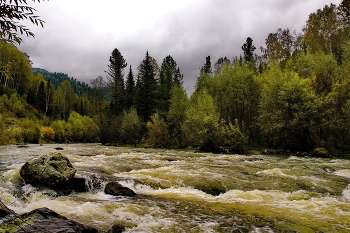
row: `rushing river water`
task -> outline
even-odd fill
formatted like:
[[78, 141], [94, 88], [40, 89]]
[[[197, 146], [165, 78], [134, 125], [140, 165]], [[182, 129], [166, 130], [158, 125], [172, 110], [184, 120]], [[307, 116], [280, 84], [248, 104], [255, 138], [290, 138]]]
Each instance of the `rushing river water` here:
[[[41, 207], [47, 207], [60, 214], [103, 231], [117, 223], [124, 225], [127, 232], [253, 232], [257, 233], [270, 232], [350, 232], [350, 161], [339, 159], [305, 158], [290, 156], [279, 156], [257, 155], [252, 156], [236, 155], [221, 155], [206, 153], [194, 153], [190, 151], [108, 147], [95, 144], [71, 144], [59, 145], [31, 145], [27, 148], [19, 148], [15, 145], [0, 146], [0, 197], [2, 202], [19, 214]], [[59, 146], [65, 148], [60, 152], [66, 155], [77, 170], [77, 175], [98, 180], [115, 180], [139, 194], [135, 197], [117, 197], [104, 194], [103, 188], [84, 193], [73, 193], [67, 196], [56, 195], [54, 191], [38, 189], [30, 185], [23, 185], [19, 173], [21, 166], [28, 160], [56, 150], [54, 148]]]

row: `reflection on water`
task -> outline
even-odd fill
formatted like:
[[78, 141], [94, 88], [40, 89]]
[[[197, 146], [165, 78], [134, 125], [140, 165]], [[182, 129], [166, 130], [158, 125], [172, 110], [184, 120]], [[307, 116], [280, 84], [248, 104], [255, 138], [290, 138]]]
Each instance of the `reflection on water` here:
[[[187, 151], [108, 147], [95, 144], [70, 144], [68, 145], [31, 145], [27, 148], [18, 148], [14, 145], [0, 147], [0, 170], [2, 177], [0, 181], [0, 195], [3, 202], [18, 213], [23, 213], [41, 207], [47, 207], [67, 217], [97, 228], [101, 231], [116, 223], [124, 225], [127, 232], [304, 232], [350, 232], [350, 161], [338, 159], [304, 158], [289, 156], [279, 156], [255, 155], [253, 160], [251, 156], [235, 155], [216, 155], [208, 153], [195, 153]], [[61, 152], [68, 157], [80, 176], [93, 177], [101, 182], [101, 188], [87, 193], [73, 193], [68, 196], [60, 196], [50, 189], [43, 190], [23, 184], [19, 174], [20, 167], [28, 160], [55, 150], [57, 146], [65, 148]], [[138, 193], [137, 197], [114, 197], [103, 193], [103, 183], [107, 180], [116, 180]]]

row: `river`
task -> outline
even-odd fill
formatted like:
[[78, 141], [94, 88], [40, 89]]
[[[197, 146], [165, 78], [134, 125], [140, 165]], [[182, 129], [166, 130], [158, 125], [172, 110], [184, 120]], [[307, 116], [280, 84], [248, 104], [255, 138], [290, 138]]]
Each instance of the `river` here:
[[[112, 147], [103, 146], [98, 144], [50, 144], [46, 145], [28, 145], [28, 148], [20, 148], [16, 145], [0, 146], [0, 200], [11, 209], [20, 214], [42, 207], [47, 207], [66, 217], [94, 227], [102, 232], [117, 223], [126, 226], [126, 232], [247, 232], [255, 233], [288, 232], [350, 232], [350, 160], [287, 156], [256, 155], [252, 156], [203, 153], [196, 153], [192, 151]], [[54, 147], [63, 147], [62, 153], [67, 156], [77, 171], [77, 175], [101, 182], [102, 187], [85, 193], [72, 193], [67, 196], [61, 196], [48, 189], [39, 189], [30, 185], [23, 185], [19, 173], [20, 168], [27, 160], [38, 157], [49, 152], [57, 152]], [[135, 197], [117, 197], [104, 194], [103, 185], [108, 180], [116, 180], [121, 184], [130, 188], [139, 194]]]

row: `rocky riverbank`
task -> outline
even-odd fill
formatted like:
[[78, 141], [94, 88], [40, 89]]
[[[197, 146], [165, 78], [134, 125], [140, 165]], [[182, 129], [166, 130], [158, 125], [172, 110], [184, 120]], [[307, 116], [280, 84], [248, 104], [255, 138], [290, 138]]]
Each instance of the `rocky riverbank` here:
[[[20, 172], [21, 177], [26, 184], [30, 184], [34, 186], [41, 186], [50, 188], [63, 195], [67, 195], [73, 192], [88, 192], [91, 188], [86, 179], [82, 177], [75, 177], [76, 170], [72, 165], [66, 156], [60, 153], [49, 153], [38, 158], [32, 159], [28, 161], [21, 167]], [[91, 227], [65, 217], [46, 207], [36, 209], [27, 213], [20, 215], [9, 209], [5, 205], [1, 203], [0, 207], [0, 229], [9, 233], [31, 232], [68, 233], [98, 233], [97, 229]], [[130, 189], [121, 185], [115, 181], [111, 181], [106, 183], [105, 192], [107, 194], [117, 196], [133, 196], [137, 194]], [[118, 233], [124, 231], [124, 227], [120, 225], [113, 225], [104, 233]]]

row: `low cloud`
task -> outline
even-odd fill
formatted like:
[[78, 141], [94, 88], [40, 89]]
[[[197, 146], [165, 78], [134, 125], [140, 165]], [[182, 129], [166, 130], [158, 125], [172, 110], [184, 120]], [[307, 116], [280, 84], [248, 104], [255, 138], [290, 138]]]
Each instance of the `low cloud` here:
[[[183, 1], [175, 9], [176, 3], [172, 1], [172, 7], [176, 10], [166, 9], [166, 14], [162, 14], [162, 8], [156, 9], [160, 5], [164, 10], [165, 5], [152, 0], [150, 5], [143, 4], [144, 9], [137, 9], [138, 14], [134, 14], [135, 10], [132, 6], [137, 7], [138, 0], [134, 0], [124, 8], [113, 1], [104, 0], [100, 2], [84, 1], [78, 1], [90, 10], [85, 11], [78, 4], [71, 9], [67, 0], [60, 2], [43, 2], [33, 6], [42, 19], [46, 21], [45, 28], [38, 28], [28, 25], [36, 35], [36, 39], [26, 38], [19, 48], [30, 55], [35, 67], [39, 67], [52, 72], [63, 72], [79, 80], [87, 83], [98, 76], [105, 76], [104, 72], [107, 68], [109, 57], [114, 48], [118, 48], [135, 73], [139, 64], [144, 58], [147, 51], [158, 61], [159, 66], [167, 55], [171, 55], [176, 61], [184, 75], [184, 85], [190, 94], [199, 73], [199, 68], [204, 64], [206, 56], [211, 55], [213, 66], [218, 58], [226, 56], [230, 59], [242, 53], [241, 47], [245, 42], [247, 37], [252, 37], [254, 45], [258, 48], [264, 45], [265, 39], [270, 32], [274, 32], [279, 28], [301, 31], [309, 14], [333, 1], [323, 0], [297, 0], [291, 1], [269, 0], [264, 1], [256, 0], [249, 1], [229, 0], [195, 0], [187, 2]], [[106, 15], [114, 11], [108, 10], [109, 4], [115, 8], [115, 17]], [[147, 18], [147, 12], [150, 8], [153, 14]], [[123, 17], [118, 17], [118, 12], [122, 12]], [[339, 0], [333, 3], [340, 4]]]

